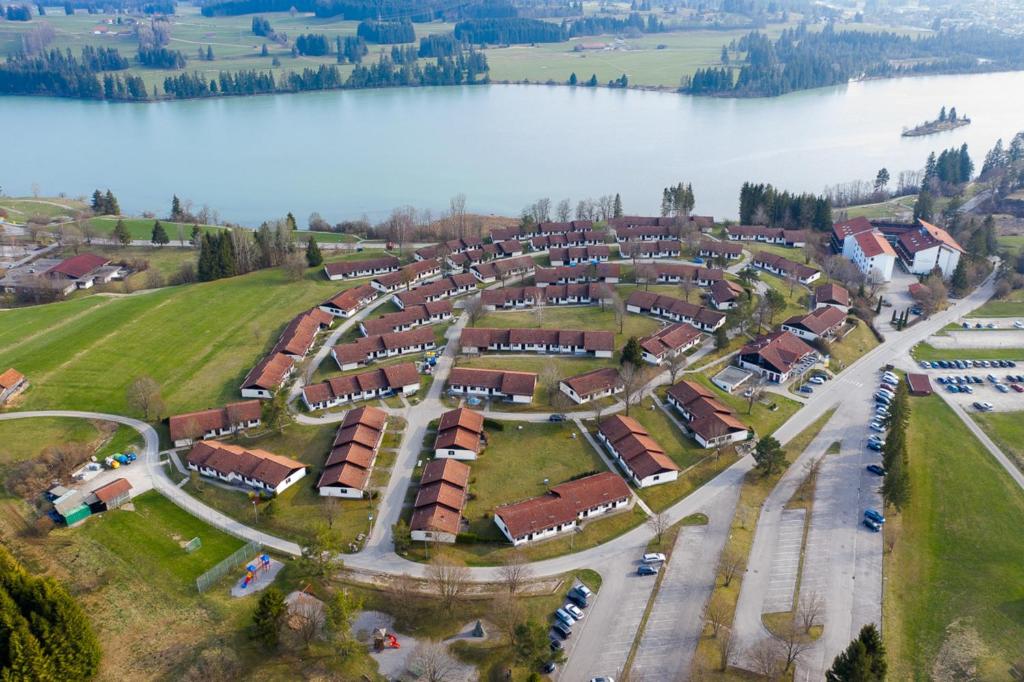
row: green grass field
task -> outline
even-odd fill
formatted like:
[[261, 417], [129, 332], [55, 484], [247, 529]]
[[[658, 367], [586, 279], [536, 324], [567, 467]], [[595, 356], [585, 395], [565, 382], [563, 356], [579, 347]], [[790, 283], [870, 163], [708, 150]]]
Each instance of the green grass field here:
[[1009, 664], [1020, 660], [1024, 634], [1024, 536], [1019, 532], [1024, 522], [1024, 494], [938, 396], [912, 400], [908, 445], [912, 499], [900, 518], [887, 526], [887, 534], [899, 533], [894, 552], [885, 556], [886, 587], [884, 597], [882, 631], [886, 639], [890, 679], [925, 679], [930, 677], [932, 666], [947, 638], [947, 628], [955, 622], [976, 632], [985, 651], [975, 651], [979, 665], [977, 679], [1009, 679]]
[[830, 344], [831, 361], [835, 371], [840, 371], [851, 364], [878, 345], [878, 341], [865, 323], [859, 320], [857, 326], [841, 340]]
[[1008, 348], [1004, 347], [984, 349], [980, 348], [959, 348], [949, 349], [937, 348], [923, 342], [916, 345], [911, 351], [913, 357], [917, 360], [926, 360], [930, 361], [943, 360], [973, 359], [986, 360], [1024, 360], [1024, 348]]
[[[0, 207], [8, 212], [8, 218], [11, 222], [22, 223], [32, 216], [45, 217], [49, 219], [65, 216], [70, 217], [82, 211], [87, 209], [87, 205], [76, 200], [54, 197], [45, 198], [23, 197], [0, 197]], [[10, 24], [15, 22], [0, 23], [0, 36]]]
[[990, 317], [1013, 317], [1024, 318], [1024, 290], [1016, 290], [1004, 299], [998, 300], [990, 300], [982, 306], [971, 313], [971, 317], [975, 318]]
[[1015, 461], [1018, 468], [1024, 471], [1024, 420], [1021, 412], [990, 412], [988, 413], [972, 413], [973, 417], [1006, 455]]
[[32, 384], [22, 400], [21, 409], [83, 409], [129, 414], [124, 390], [137, 376], [150, 375], [160, 384], [169, 414], [217, 405], [240, 398], [238, 386], [251, 367], [272, 347], [285, 323], [297, 314], [352, 284], [326, 281], [319, 271], [309, 271], [301, 282], [290, 282], [276, 269], [182, 288], [173, 287], [135, 296], [113, 298], [96, 296], [38, 307], [0, 311], [0, 366], [14, 366], [27, 375]]
[[50, 445], [61, 443], [98, 443], [101, 435], [96, 426], [91, 422], [80, 418], [41, 418], [0, 421], [0, 467], [12, 463], [36, 457], [42, 450]]

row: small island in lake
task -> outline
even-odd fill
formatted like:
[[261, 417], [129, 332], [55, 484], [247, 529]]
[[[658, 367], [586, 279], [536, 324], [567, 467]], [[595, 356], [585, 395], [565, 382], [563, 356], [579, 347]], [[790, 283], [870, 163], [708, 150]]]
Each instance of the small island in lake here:
[[922, 123], [910, 129], [906, 129], [902, 132], [902, 136], [908, 137], [928, 135], [957, 128], [963, 126], [969, 125], [971, 122], [970, 118], [958, 115], [955, 107], [950, 108], [948, 114], [945, 106], [943, 106], [937, 119]]

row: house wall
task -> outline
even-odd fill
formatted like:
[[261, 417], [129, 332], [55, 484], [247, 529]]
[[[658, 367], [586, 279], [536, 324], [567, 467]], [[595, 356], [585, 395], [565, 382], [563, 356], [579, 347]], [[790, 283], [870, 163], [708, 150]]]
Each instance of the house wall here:
[[411, 540], [423, 542], [430, 541], [448, 543], [454, 543], [457, 537], [451, 533], [436, 531], [415, 530], [411, 532]]
[[435, 458], [444, 459], [469, 460], [475, 460], [477, 457], [477, 453], [471, 450], [456, 448], [440, 448], [435, 450]]
[[363, 491], [358, 489], [338, 486], [323, 486], [318, 489], [321, 496], [330, 497], [334, 497], [352, 499], [361, 499], [363, 496]]
[[279, 494], [298, 481], [305, 477], [307, 472], [307, 468], [302, 468], [293, 473], [286, 478], [275, 488], [273, 490], [275, 494]]
[[273, 392], [266, 389], [249, 387], [241, 389], [241, 396], [249, 398], [271, 399], [273, 396]]

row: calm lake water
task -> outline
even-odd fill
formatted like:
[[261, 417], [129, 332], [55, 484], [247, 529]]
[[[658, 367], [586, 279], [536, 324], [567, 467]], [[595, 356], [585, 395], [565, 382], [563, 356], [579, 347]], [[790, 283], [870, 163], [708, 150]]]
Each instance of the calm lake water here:
[[[826, 184], [872, 178], [880, 167], [887, 166], [894, 180], [900, 170], [921, 168], [929, 151], [967, 142], [978, 165], [995, 140], [1024, 129], [1024, 72], [874, 81], [792, 94], [781, 98], [737, 100], [698, 98], [666, 93], [538, 86], [502, 86], [333, 92], [145, 104], [114, 104], [42, 98], [0, 98], [0, 130], [4, 130], [0, 184], [7, 194], [29, 194], [35, 182], [44, 194], [88, 194], [96, 187], [112, 187], [125, 211], [166, 213], [172, 192], [219, 210], [222, 218], [251, 224], [292, 211], [302, 223], [313, 210], [332, 221], [364, 215], [376, 220], [400, 204], [441, 210], [455, 193], [465, 193], [470, 210], [513, 215], [538, 197], [577, 199], [619, 192], [628, 213], [656, 212], [662, 187], [680, 181], [694, 183], [697, 212], [735, 218], [741, 182], [766, 181], [791, 190], [820, 192]], [[901, 138], [902, 129], [934, 116], [944, 103], [973, 118], [971, 126], [923, 138]]]

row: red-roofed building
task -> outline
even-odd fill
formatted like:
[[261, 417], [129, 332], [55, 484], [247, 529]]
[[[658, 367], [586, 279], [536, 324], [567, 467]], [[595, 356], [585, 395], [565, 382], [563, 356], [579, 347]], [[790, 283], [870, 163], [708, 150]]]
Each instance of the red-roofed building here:
[[603, 367], [576, 376], [561, 380], [559, 384], [559, 389], [577, 404], [583, 404], [591, 401], [613, 396], [624, 390], [624, 384], [617, 370], [610, 367]]
[[843, 255], [854, 263], [871, 282], [886, 282], [891, 281], [896, 259], [896, 252], [882, 234], [875, 230], [856, 232], [844, 241]]
[[875, 228], [866, 217], [857, 217], [847, 220], [838, 222], [834, 224], [830, 240], [832, 248], [838, 255], [844, 252], [845, 243], [848, 238], [862, 232], [870, 232]]
[[364, 496], [387, 424], [387, 415], [377, 407], [364, 407], [348, 412], [339, 427], [316, 488], [321, 496], [359, 499]]
[[24, 375], [20, 372], [13, 368], [9, 368], [0, 374], [0, 406], [4, 403], [18, 393], [27, 388], [28, 383]]
[[82, 253], [66, 259], [46, 270], [43, 275], [52, 281], [59, 282], [61, 286], [65, 286], [65, 293], [72, 288], [85, 289], [90, 288], [96, 284], [105, 284], [119, 276], [120, 270], [117, 266], [109, 266], [110, 260], [105, 257], [90, 253]]
[[713, 391], [694, 381], [684, 380], [671, 387], [666, 394], [666, 401], [678, 411], [685, 421], [689, 434], [704, 448], [718, 447], [746, 440], [749, 436], [749, 428], [736, 417], [733, 410], [718, 400]]
[[847, 318], [846, 312], [833, 306], [818, 307], [812, 312], [802, 315], [796, 315], [784, 321], [781, 326], [783, 330], [788, 331], [805, 340], [811, 341], [824, 338], [830, 338], [840, 331]]
[[324, 270], [326, 277], [331, 281], [380, 275], [398, 270], [400, 266], [399, 258], [392, 256], [360, 260], [350, 260], [324, 264]]
[[388, 365], [356, 374], [333, 377], [323, 382], [305, 385], [302, 392], [303, 400], [309, 410], [325, 409], [348, 403], [379, 398], [395, 394], [408, 395], [416, 394], [420, 387], [420, 377], [415, 365], [409, 362]]
[[736, 366], [756, 372], [766, 379], [776, 383], [785, 383], [790, 377], [792, 372], [805, 365], [810, 366], [818, 357], [817, 351], [793, 334], [783, 329], [758, 338], [743, 347], [736, 356]]
[[690, 324], [684, 323], [674, 323], [666, 326], [654, 333], [639, 340], [643, 358], [648, 364], [658, 365], [692, 348], [700, 343], [703, 337], [700, 331]]
[[435, 459], [425, 465], [416, 498], [413, 505], [413, 514], [410, 521], [411, 539], [415, 541], [430, 541], [454, 543], [462, 525], [462, 512], [467, 499], [470, 467], [453, 459]]
[[497, 507], [494, 511], [495, 523], [501, 531], [515, 546], [556, 536], [561, 533], [573, 531], [582, 522], [614, 511], [628, 508], [632, 495], [624, 479], [610, 472], [604, 472], [554, 486], [544, 495], [512, 504]]
[[832, 306], [848, 312], [850, 305], [850, 295], [847, 289], [839, 285], [833, 283], [829, 283], [817, 287], [814, 292], [814, 301], [815, 307]]
[[349, 318], [366, 305], [375, 300], [378, 294], [373, 288], [365, 284], [357, 286], [340, 292], [332, 298], [320, 305], [320, 309], [337, 317]]
[[92, 491], [91, 495], [86, 497], [86, 501], [93, 513], [99, 513], [116, 509], [130, 500], [132, 485], [126, 478], [118, 478]]
[[753, 267], [762, 269], [782, 277], [793, 278], [806, 286], [821, 277], [819, 271], [804, 264], [767, 252], [756, 252], [752, 259]]
[[396, 332], [364, 337], [352, 342], [335, 346], [331, 351], [331, 356], [342, 371], [349, 370], [379, 359], [426, 351], [436, 346], [434, 330], [428, 326], [414, 328], [407, 331]]
[[636, 486], [642, 488], [673, 481], [677, 479], [680, 468], [670, 459], [662, 448], [639, 422], [632, 418], [621, 415], [613, 415], [602, 420], [599, 424], [597, 438], [606, 448]]
[[726, 280], [719, 280], [712, 284], [708, 291], [707, 300], [717, 310], [728, 310], [737, 307], [744, 293], [744, 289], [739, 285], [733, 282]]
[[235, 485], [278, 494], [306, 475], [307, 469], [306, 465], [293, 459], [258, 449], [249, 449], [234, 445], [208, 441], [202, 441], [193, 446], [186, 458], [187, 467], [203, 475]]
[[649, 314], [678, 323], [686, 323], [706, 332], [714, 332], [725, 323], [726, 317], [724, 313], [676, 298], [647, 291], [635, 290], [626, 301], [626, 308], [628, 312], [643, 314]]
[[534, 352], [549, 354], [587, 354], [601, 358], [610, 358], [614, 351], [614, 333], [608, 331], [537, 329], [532, 328], [522, 329], [474, 328], [468, 327], [462, 330], [459, 343], [463, 353], [472, 354], [497, 351]]
[[259, 362], [247, 375], [241, 387], [241, 396], [250, 398], [270, 399], [281, 385], [291, 374], [294, 369], [294, 360], [291, 356], [278, 352], [273, 352]]
[[532, 402], [537, 378], [536, 373], [512, 371], [456, 367], [450, 371], [448, 379], [449, 392], [454, 395], [458, 395], [505, 399], [515, 403], [527, 404]]
[[901, 233], [896, 242], [896, 252], [906, 269], [913, 274], [928, 274], [937, 267], [945, 278], [951, 277], [956, 268], [963, 251], [962, 247], [951, 237], [947, 231], [920, 219], [918, 228]]
[[440, 418], [434, 445], [435, 457], [440, 458], [450, 458], [462, 460], [472, 460], [477, 458], [486, 442], [483, 424], [484, 416], [467, 408], [459, 408], [443, 413]]
[[248, 400], [229, 404], [221, 408], [213, 408], [201, 411], [169, 417], [169, 433], [175, 447], [184, 447], [190, 445], [195, 441], [228, 436], [242, 430], [259, 426], [261, 419], [261, 403], [257, 400]]

